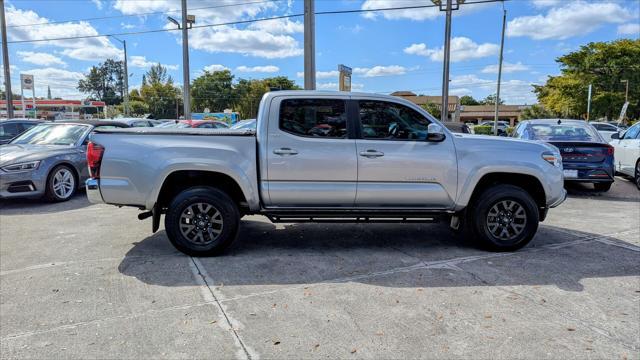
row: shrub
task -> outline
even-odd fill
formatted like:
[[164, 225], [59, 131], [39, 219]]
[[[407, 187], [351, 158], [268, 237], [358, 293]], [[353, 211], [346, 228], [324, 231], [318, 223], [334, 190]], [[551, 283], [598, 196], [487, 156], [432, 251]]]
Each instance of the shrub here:
[[489, 125], [476, 125], [478, 126], [474, 126], [473, 129], [474, 134], [487, 135], [492, 135], [493, 133], [493, 127]]

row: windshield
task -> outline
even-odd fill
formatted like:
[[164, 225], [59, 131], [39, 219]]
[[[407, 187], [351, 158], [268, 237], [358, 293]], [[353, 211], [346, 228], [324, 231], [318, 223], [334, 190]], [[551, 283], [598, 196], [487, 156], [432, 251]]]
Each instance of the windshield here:
[[54, 145], [75, 145], [87, 131], [88, 127], [83, 125], [59, 124], [41, 124], [32, 128], [13, 140], [10, 144]]
[[584, 124], [564, 123], [566, 124], [531, 124], [525, 131], [525, 138], [534, 140], [557, 141], [600, 141], [601, 138], [593, 128]]

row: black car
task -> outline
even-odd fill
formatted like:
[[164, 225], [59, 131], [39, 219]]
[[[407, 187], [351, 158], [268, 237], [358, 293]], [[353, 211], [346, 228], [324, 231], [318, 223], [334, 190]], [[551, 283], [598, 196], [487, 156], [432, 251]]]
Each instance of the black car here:
[[513, 132], [513, 136], [522, 139], [545, 141], [559, 148], [562, 157], [565, 181], [593, 183], [595, 189], [601, 191], [608, 191], [614, 182], [614, 147], [609, 145], [593, 126], [582, 120], [548, 119], [522, 121]]
[[7, 143], [17, 136], [29, 129], [43, 122], [42, 121], [34, 119], [27, 119], [15, 118], [13, 119], [4, 119], [0, 120], [0, 145]]

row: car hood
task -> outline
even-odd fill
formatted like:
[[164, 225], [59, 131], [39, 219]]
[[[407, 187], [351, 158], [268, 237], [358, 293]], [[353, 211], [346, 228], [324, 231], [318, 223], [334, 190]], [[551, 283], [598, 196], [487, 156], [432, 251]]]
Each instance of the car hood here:
[[49, 157], [73, 153], [77, 151], [76, 146], [60, 145], [36, 145], [26, 144], [22, 145], [14, 144], [7, 144], [0, 147], [0, 166], [4, 166], [19, 163], [39, 160], [43, 160]]
[[554, 146], [545, 142], [536, 140], [528, 140], [509, 137], [486, 135], [464, 134], [457, 133], [455, 136], [455, 141], [465, 143], [466, 146], [472, 145], [496, 147], [498, 149], [511, 149], [515, 146], [522, 148], [528, 148], [532, 150], [538, 150], [543, 151], [548, 150], [559, 154], [559, 150]]

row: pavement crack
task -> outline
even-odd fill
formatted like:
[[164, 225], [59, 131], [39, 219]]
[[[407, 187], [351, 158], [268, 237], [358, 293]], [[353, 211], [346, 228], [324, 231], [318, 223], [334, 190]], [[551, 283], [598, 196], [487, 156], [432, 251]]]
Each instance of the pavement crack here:
[[225, 310], [221, 302], [209, 283], [209, 277], [201, 262], [197, 259], [190, 256], [190, 260], [193, 265], [194, 275], [200, 278], [200, 283], [205, 287], [210, 296], [205, 296], [205, 301], [213, 300], [212, 303], [216, 304], [233, 334], [235, 339], [241, 348], [242, 354], [245, 358], [250, 360], [257, 358], [248, 348], [240, 336], [234, 323], [236, 323]]

